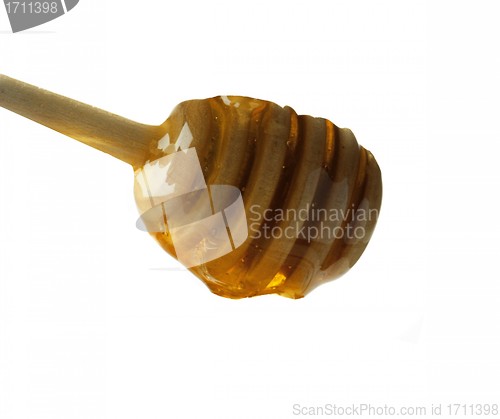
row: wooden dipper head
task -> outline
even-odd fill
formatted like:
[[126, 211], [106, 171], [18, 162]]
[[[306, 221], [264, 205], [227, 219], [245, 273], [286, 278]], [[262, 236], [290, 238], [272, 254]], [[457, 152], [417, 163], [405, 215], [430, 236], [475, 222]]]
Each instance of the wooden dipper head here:
[[246, 97], [226, 96], [181, 102], [164, 123], [158, 126], [140, 124], [4, 76], [0, 76], [0, 105], [131, 164], [135, 173], [134, 195], [141, 215], [137, 225], [151, 234], [167, 252], [178, 259], [206, 284], [212, 292], [225, 297], [238, 298], [274, 293], [293, 298], [300, 298], [321, 283], [337, 278], [353, 266], [362, 254], [374, 230], [381, 204], [382, 186], [380, 170], [372, 154], [359, 145], [350, 130], [339, 128], [326, 119], [296, 114], [290, 107], [281, 107], [271, 102]]

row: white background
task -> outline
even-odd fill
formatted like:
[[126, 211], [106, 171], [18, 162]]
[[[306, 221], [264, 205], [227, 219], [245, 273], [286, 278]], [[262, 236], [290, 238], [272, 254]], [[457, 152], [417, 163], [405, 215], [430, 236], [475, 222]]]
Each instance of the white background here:
[[0, 108], [0, 418], [293, 418], [293, 406], [362, 403], [423, 406], [440, 403], [500, 403], [500, 306], [498, 222], [499, 80], [500, 72], [498, 15], [495, 2], [353, 1], [179, 1], [84, 0], [64, 17], [23, 33], [11, 34], [5, 11], [0, 8], [0, 72], [144, 123], [160, 124], [179, 101], [225, 94], [249, 95], [294, 107], [297, 112], [327, 117], [339, 126], [351, 127], [360, 142], [374, 153], [383, 171], [384, 197], [379, 225], [362, 259], [347, 275], [296, 301], [274, 296], [233, 301], [212, 295], [203, 284], [160, 249], [152, 239], [135, 228], [136, 212], [132, 194], [133, 173], [128, 165]]

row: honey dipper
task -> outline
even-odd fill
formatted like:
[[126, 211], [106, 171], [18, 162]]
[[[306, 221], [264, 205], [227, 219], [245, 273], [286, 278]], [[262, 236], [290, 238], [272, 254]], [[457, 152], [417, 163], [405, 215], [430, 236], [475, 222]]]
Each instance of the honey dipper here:
[[339, 277], [353, 266], [362, 254], [375, 228], [381, 203], [382, 185], [380, 170], [372, 153], [359, 145], [350, 129], [339, 128], [327, 119], [296, 114], [289, 106], [281, 107], [269, 101], [237, 96], [222, 96], [200, 100], [188, 100], [177, 105], [167, 120], [158, 126], [141, 124], [0, 74], [0, 102], [1, 106], [111, 155], [131, 165], [135, 172], [134, 194], [140, 214], [137, 226], [150, 233], [169, 254], [176, 258], [205, 283], [212, 292], [225, 297], [238, 298], [274, 293], [291, 298], [300, 298], [320, 284]]

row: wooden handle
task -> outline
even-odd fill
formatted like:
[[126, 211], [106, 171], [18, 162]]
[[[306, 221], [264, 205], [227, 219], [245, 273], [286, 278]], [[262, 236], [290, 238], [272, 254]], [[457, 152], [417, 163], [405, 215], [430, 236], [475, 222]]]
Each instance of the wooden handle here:
[[144, 125], [66, 97], [47, 91], [37, 87], [0, 74], [0, 106], [5, 108], [115, 157], [137, 168], [143, 164], [146, 158], [151, 140], [162, 138], [162, 131], [161, 126]]

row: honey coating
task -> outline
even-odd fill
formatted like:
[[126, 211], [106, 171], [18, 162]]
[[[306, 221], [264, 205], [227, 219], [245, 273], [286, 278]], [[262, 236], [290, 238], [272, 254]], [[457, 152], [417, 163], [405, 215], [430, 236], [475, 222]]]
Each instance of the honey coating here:
[[[177, 143], [186, 142], [185, 133], [189, 131], [185, 148], [195, 149], [206, 185], [232, 185], [241, 191], [248, 226], [248, 237], [240, 245], [221, 257], [189, 267], [190, 271], [203, 281], [213, 293], [230, 298], [241, 298], [273, 293], [292, 298], [301, 298], [321, 283], [337, 278], [353, 266], [362, 254], [371, 236], [376, 223], [382, 195], [381, 172], [372, 154], [359, 145], [350, 129], [341, 129], [326, 119], [296, 114], [290, 107], [281, 107], [271, 102], [244, 97], [225, 96], [202, 100], [189, 100], [178, 105], [163, 125], [165, 133], [161, 139], [152, 141], [146, 161], [150, 162], [180, 151]], [[150, 233], [172, 257], [177, 257], [176, 245], [167, 227], [164, 231]], [[148, 207], [149, 196], [142, 189], [135, 187], [135, 195], [139, 211], [144, 212]], [[191, 213], [202, 204], [200, 198], [189, 204]], [[170, 171], [182, 171], [182, 167], [170, 167]]]
[[359, 145], [350, 129], [339, 128], [326, 119], [297, 114], [289, 107], [281, 107], [268, 101], [236, 96], [222, 96], [209, 99], [185, 101], [178, 105], [161, 126], [141, 124], [0, 74], [0, 106], [17, 113], [130, 164], [135, 173], [134, 194], [140, 216], [136, 226], [150, 233], [169, 254], [176, 258], [207, 285], [212, 292], [224, 297], [239, 298], [275, 293], [290, 298], [301, 298], [317, 286], [340, 276], [352, 267], [364, 251], [376, 225], [382, 197], [381, 173], [373, 155]]

